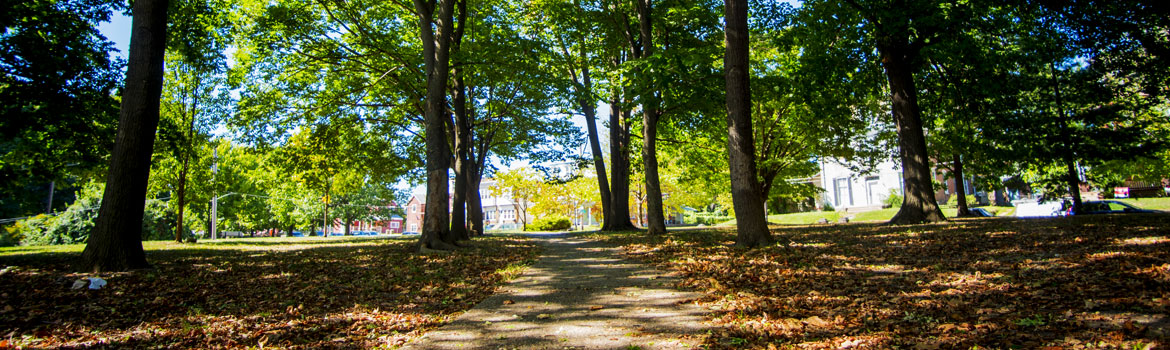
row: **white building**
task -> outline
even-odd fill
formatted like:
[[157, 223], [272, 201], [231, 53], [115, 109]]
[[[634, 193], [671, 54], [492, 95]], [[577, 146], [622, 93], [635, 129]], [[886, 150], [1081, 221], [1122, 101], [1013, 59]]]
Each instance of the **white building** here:
[[859, 211], [880, 209], [883, 203], [893, 191], [900, 195], [903, 191], [901, 168], [891, 160], [884, 161], [869, 172], [865, 173], [855, 172], [848, 167], [833, 159], [821, 159], [821, 188], [825, 189], [823, 203], [827, 203], [837, 210], [848, 211]]

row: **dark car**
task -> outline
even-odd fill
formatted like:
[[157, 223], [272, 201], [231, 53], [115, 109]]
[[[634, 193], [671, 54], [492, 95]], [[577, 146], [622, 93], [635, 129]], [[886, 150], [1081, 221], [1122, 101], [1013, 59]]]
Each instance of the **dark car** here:
[[1160, 211], [1138, 208], [1126, 203], [1119, 201], [1106, 200], [1102, 201], [1088, 201], [1082, 202], [1082, 210], [1076, 215], [1105, 214], [1128, 213], [1160, 213]]
[[969, 211], [970, 212], [972, 216], [981, 217], [990, 217], [995, 216], [995, 215], [982, 208], [970, 208]]

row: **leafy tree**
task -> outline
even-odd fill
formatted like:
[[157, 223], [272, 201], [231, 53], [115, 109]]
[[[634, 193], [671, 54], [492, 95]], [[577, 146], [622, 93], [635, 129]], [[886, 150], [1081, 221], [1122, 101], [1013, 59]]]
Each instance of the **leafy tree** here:
[[514, 169], [497, 172], [495, 178], [496, 184], [489, 189], [492, 196], [508, 196], [512, 200], [517, 217], [522, 221], [522, 227], [527, 227], [528, 219], [529, 209], [535, 202], [541, 192], [542, 184], [543, 183], [538, 174], [530, 168], [518, 168]]
[[[98, 23], [109, 20], [111, 11], [120, 9], [117, 2], [59, 1], [4, 1], [0, 15], [0, 27], [6, 28], [0, 35], [0, 150], [0, 192], [5, 194], [0, 200], [0, 217], [15, 217], [45, 211], [46, 190], [71, 191], [68, 183], [103, 173], [113, 142], [117, 118], [117, 101], [113, 95], [120, 79], [123, 62], [111, 60], [107, 52], [114, 46], [95, 29]], [[49, 202], [49, 209], [61, 207]]]
[[725, 24], [725, 44], [724, 72], [726, 76], [726, 105], [727, 109], [729, 166], [732, 194], [737, 225], [737, 245], [750, 248], [766, 246], [772, 243], [772, 237], [767, 225], [763, 201], [758, 194], [761, 189], [756, 176], [756, 154], [751, 121], [752, 115], [749, 62], [749, 33], [747, 19], [748, 8], [746, 0], [725, 0], [724, 20]]
[[134, 14], [129, 56], [129, 63], [125, 81], [117, 138], [111, 157], [105, 191], [95, 228], [81, 256], [81, 269], [93, 271], [117, 271], [149, 267], [141, 243], [141, 229], [143, 205], [150, 169], [141, 165], [149, 163], [159, 116], [159, 106], [163, 77], [163, 64], [166, 42], [167, 0], [144, 0], [135, 2], [132, 9]]

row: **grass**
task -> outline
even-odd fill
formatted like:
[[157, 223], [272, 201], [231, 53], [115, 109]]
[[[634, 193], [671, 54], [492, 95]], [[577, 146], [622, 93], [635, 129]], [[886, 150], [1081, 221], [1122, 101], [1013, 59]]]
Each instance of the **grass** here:
[[703, 293], [694, 303], [707, 311], [714, 328], [703, 348], [907, 349], [1042, 348], [1141, 348], [1149, 344], [1163, 344], [1170, 325], [1164, 323], [1170, 280], [1170, 214], [1137, 214], [1041, 219], [991, 218], [963, 218], [935, 224], [893, 226], [871, 223], [774, 227], [772, 233], [780, 243], [750, 250], [734, 247], [734, 229], [680, 230], [661, 237], [637, 233], [599, 234], [592, 237], [623, 246], [627, 255], [675, 272], [682, 280], [679, 286]]
[[1116, 199], [1144, 209], [1149, 209], [1166, 211], [1170, 211], [1170, 197], [1163, 197], [1159, 198], [1136, 198]]
[[[447, 322], [489, 296], [499, 285], [519, 274], [539, 253], [531, 240], [515, 237], [487, 237], [474, 239], [471, 247], [444, 254], [418, 254], [414, 238], [399, 239], [379, 237], [230, 238], [189, 245], [164, 241], [144, 242], [148, 260], [155, 269], [124, 273], [74, 273], [71, 266], [83, 249], [82, 245], [0, 248], [0, 329], [6, 330], [0, 348], [346, 348], [393, 348]], [[97, 276], [109, 282], [100, 290], [70, 289], [75, 280]]]
[[[269, 249], [273, 246], [279, 246], [283, 249], [300, 249], [308, 247], [322, 247], [334, 245], [350, 245], [388, 240], [414, 239], [418, 236], [393, 237], [379, 236], [332, 236], [330, 237], [281, 237], [229, 238], [213, 240], [205, 239], [196, 244], [180, 243], [172, 241], [143, 241], [143, 248], [147, 251], [191, 250], [246, 250]], [[29, 246], [0, 247], [0, 257], [22, 255], [61, 254], [79, 254], [84, 250], [85, 244]]]
[[[836, 223], [841, 216], [852, 216], [851, 221], [858, 222], [889, 221], [896, 213], [899, 208], [888, 208], [857, 213], [844, 213], [833, 211], [821, 211], [768, 215], [768, 222], [777, 225], [806, 225], [815, 224], [824, 219], [831, 223]], [[999, 216], [1014, 216], [1015, 207], [982, 206], [982, 208]], [[958, 209], [950, 207], [942, 207], [943, 215], [949, 218], [955, 217]], [[736, 223], [735, 219], [714, 226], [718, 227], [734, 227]], [[1170, 200], [1165, 204], [1170, 205]]]

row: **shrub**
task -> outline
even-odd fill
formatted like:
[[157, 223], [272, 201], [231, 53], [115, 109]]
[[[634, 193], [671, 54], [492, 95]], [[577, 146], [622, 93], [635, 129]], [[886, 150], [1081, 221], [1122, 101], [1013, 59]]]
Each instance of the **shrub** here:
[[883, 202], [883, 206], [887, 208], [900, 207], [903, 201], [903, 196], [895, 189], [891, 189], [889, 195]]
[[824, 202], [822, 207], [822, 211], [828, 212], [831, 211], [835, 211], [835, 209], [831, 202], [825, 201], [827, 202]]
[[[0, 233], [0, 246], [20, 244], [21, 245], [48, 245], [85, 243], [94, 227], [101, 201], [102, 189], [101, 183], [84, 186], [77, 200], [64, 211], [55, 216], [39, 215], [22, 220], [4, 228], [4, 232]], [[142, 235], [143, 240], [161, 240], [174, 239], [173, 229], [176, 215], [169, 208], [167, 203], [160, 201], [149, 201], [144, 208]]]
[[554, 231], [567, 230], [571, 228], [572, 224], [569, 219], [562, 216], [551, 216], [538, 219], [525, 227], [525, 231]]
[[[958, 196], [955, 195], [951, 195], [946, 205], [953, 207], [957, 207], [958, 204], [957, 201]], [[965, 195], [968, 206], [974, 206], [976, 203], [976, 199], [974, 195]]]

